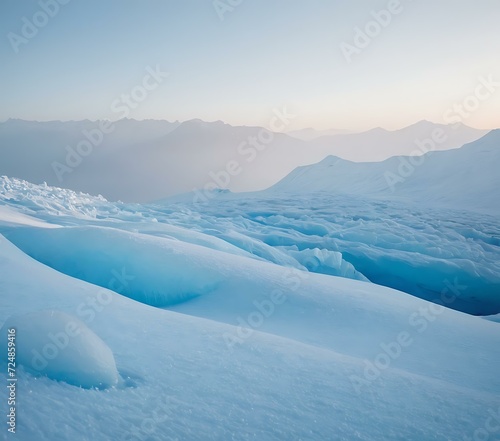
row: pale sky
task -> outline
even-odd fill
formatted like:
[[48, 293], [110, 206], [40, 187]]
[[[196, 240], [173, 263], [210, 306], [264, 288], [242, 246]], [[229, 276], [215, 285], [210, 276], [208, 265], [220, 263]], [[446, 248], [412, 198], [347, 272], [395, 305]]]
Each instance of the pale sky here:
[[[455, 106], [467, 106], [460, 118], [467, 125], [487, 129], [500, 127], [500, 2], [496, 0], [399, 0], [358, 0], [215, 0], [144, 0], [140, 1], [124, 0], [4, 0], [0, 6], [0, 120], [15, 118], [42, 120], [117, 119], [123, 115], [112, 110], [112, 104], [143, 82], [148, 66], [159, 68], [170, 75], [127, 113], [129, 118], [180, 120], [199, 118], [209, 121], [221, 120], [234, 125], [269, 125], [274, 109], [284, 107], [296, 116], [287, 130], [309, 127], [363, 130], [378, 126], [396, 129], [423, 119], [441, 123], [458, 114]], [[372, 34], [365, 49], [355, 48], [355, 27]], [[397, 12], [385, 14], [386, 26], [374, 24], [373, 12], [388, 10], [390, 6]], [[349, 63], [340, 47], [355, 49]], [[52, 4], [51, 17], [42, 8], [43, 3]], [[489, 93], [479, 78], [489, 84]]]

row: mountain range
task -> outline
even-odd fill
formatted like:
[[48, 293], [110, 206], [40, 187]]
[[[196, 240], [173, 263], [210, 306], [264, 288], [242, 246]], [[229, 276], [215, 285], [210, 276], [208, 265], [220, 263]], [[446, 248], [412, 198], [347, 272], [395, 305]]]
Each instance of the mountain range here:
[[350, 160], [367, 161], [381, 161], [390, 157], [415, 153], [425, 153], [418, 146], [429, 142], [438, 130], [441, 134], [433, 149], [442, 150], [457, 148], [484, 135], [485, 131], [474, 129], [464, 125], [446, 126], [423, 121], [398, 131], [388, 131], [380, 128], [361, 133], [325, 135], [305, 141], [284, 133], [275, 133], [261, 127], [233, 126], [220, 121], [210, 122], [195, 120], [180, 122], [123, 119], [113, 123], [100, 121], [36, 122], [10, 119], [0, 124], [0, 174], [23, 179], [35, 183], [43, 183], [104, 196], [109, 199], [131, 202], [145, 202], [177, 194], [198, 190], [224, 188], [237, 192], [263, 190], [278, 182], [299, 166], [314, 164], [331, 155]]
[[322, 192], [391, 198], [402, 198], [451, 207], [473, 209], [490, 212], [500, 212], [500, 199], [496, 191], [500, 186], [500, 128], [490, 132], [483, 137], [458, 149], [443, 151], [430, 151], [422, 156], [395, 156], [380, 162], [357, 163], [332, 156], [328, 156], [317, 164], [299, 167], [267, 191], [270, 193], [279, 193], [302, 194]]

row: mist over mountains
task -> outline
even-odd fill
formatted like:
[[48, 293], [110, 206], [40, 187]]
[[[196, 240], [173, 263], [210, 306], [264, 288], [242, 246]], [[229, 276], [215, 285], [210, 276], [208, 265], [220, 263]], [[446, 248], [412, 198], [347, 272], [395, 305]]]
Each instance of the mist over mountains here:
[[278, 183], [269, 189], [269, 193], [282, 193], [299, 194], [320, 192], [346, 194], [397, 199], [402, 198], [409, 200], [444, 206], [492, 212], [500, 212], [499, 196], [492, 189], [500, 187], [500, 176], [498, 172], [500, 165], [500, 129], [489, 132], [485, 136], [458, 149], [443, 151], [430, 151], [423, 156], [395, 156], [380, 162], [355, 163], [333, 156], [329, 156], [317, 164], [299, 167]]
[[[292, 134], [272, 132], [261, 127], [231, 126], [220, 121], [210, 122], [195, 120], [180, 122], [123, 119], [113, 123], [100, 121], [36, 122], [11, 119], [0, 124], [0, 174], [27, 180], [34, 183], [43, 183], [104, 196], [109, 199], [133, 202], [145, 202], [192, 191], [225, 188], [235, 192], [263, 190], [278, 182], [297, 167], [315, 163], [330, 155], [357, 161], [380, 161], [396, 155], [423, 154], [425, 145], [432, 141], [434, 150], [454, 149], [479, 138], [487, 132], [464, 126], [443, 126], [424, 121], [397, 131], [375, 129], [362, 133], [325, 135], [308, 131], [309, 141], [295, 138]], [[431, 140], [437, 130], [440, 134], [438, 143]]]

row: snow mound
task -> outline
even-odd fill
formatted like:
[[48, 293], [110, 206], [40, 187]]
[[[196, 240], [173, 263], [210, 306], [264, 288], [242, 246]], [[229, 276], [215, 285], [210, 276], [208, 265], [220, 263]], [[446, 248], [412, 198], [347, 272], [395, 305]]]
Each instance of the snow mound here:
[[[192, 246], [176, 249], [192, 253], [184, 258], [196, 262], [195, 249], [208, 267], [216, 265], [226, 278], [214, 292], [175, 306], [181, 313], [150, 307], [65, 275], [30, 258], [0, 235], [0, 324], [13, 315], [55, 308], [83, 319], [111, 348], [119, 364], [121, 377], [138, 387], [111, 387], [104, 392], [73, 387], [46, 377], [35, 377], [19, 369], [19, 383], [27, 394], [20, 410], [18, 439], [43, 441], [66, 440], [168, 439], [323, 440], [456, 440], [474, 436], [474, 431], [483, 426], [490, 411], [497, 413], [500, 384], [498, 380], [500, 337], [496, 323], [453, 311], [375, 284], [301, 271], [226, 253], [203, 254]], [[68, 249], [89, 239], [82, 229], [60, 228], [55, 230], [74, 230], [66, 237]], [[132, 235], [148, 253], [150, 245], [141, 235]], [[0, 413], [6, 412], [7, 400], [0, 400]], [[104, 241], [106, 229], [101, 229], [97, 242]], [[109, 302], [95, 304], [104, 294]], [[10, 318], [8, 326], [20, 324]], [[139, 260], [141, 249], [134, 250]]]
[[[352, 195], [320, 193], [284, 196], [266, 192], [247, 194], [231, 194], [212, 199], [209, 204], [159, 203], [147, 205], [116, 203], [42, 185], [38, 186], [19, 180], [0, 177], [0, 231], [38, 260], [75, 277], [117, 290], [122, 284], [108, 285], [114, 277], [113, 271], [120, 273], [123, 266], [128, 273], [141, 262], [152, 269], [138, 270], [149, 289], [125, 290], [121, 294], [158, 306], [166, 306], [210, 292], [225, 264], [217, 257], [218, 265], [214, 264], [210, 249], [227, 254], [271, 262], [284, 267], [305, 270], [304, 262], [309, 262], [308, 271], [356, 278], [360, 273], [373, 283], [390, 287], [433, 302], [443, 296], [454, 299], [446, 306], [475, 315], [489, 315], [500, 313], [500, 227], [498, 217], [469, 211], [430, 207], [397, 199], [390, 201]], [[104, 260], [106, 253], [113, 256], [101, 270], [96, 264], [91, 279], [86, 276], [94, 258], [88, 244], [82, 245], [88, 252], [89, 267], [81, 273], [69, 262], [55, 256], [50, 257], [52, 243], [46, 240], [46, 249], [37, 245], [38, 237], [24, 236], [23, 227], [98, 226], [114, 229], [112, 244], [114, 248], [106, 249], [107, 234], [93, 232], [99, 243], [94, 243]], [[60, 237], [58, 252], [68, 256], [74, 244], [79, 248], [83, 238], [73, 231], [49, 234]], [[316, 249], [328, 251], [330, 264], [313, 264], [299, 251]], [[181, 255], [185, 252], [190, 256], [179, 260], [158, 251], [167, 240]], [[356, 273], [350, 271], [335, 273], [335, 252], [341, 253], [343, 261], [353, 266]], [[211, 265], [210, 271], [203, 269], [193, 281], [191, 274], [196, 268], [205, 266], [198, 257], [194, 265], [193, 254], [202, 255]], [[158, 243], [142, 248], [139, 244], [131, 245], [135, 240], [143, 241], [145, 236]], [[124, 255], [129, 251], [135, 254], [130, 265]], [[154, 254], [165, 260], [150, 263]], [[77, 268], [81, 263], [75, 250], [74, 259]], [[69, 241], [65, 247], [62, 237], [67, 233]], [[61, 266], [52, 265], [54, 259], [59, 260]], [[325, 166], [336, 161], [324, 160]], [[151, 246], [156, 251], [149, 257]]]
[[152, 306], [165, 307], [197, 297], [212, 291], [228, 274], [220, 273], [223, 262], [220, 257], [226, 254], [200, 246], [166, 238], [102, 227], [68, 227], [55, 229], [30, 228], [17, 229], [5, 235], [17, 246], [35, 259], [65, 274], [117, 292], [125, 296]]
[[[297, 251], [320, 249], [341, 253], [343, 260], [373, 283], [390, 287], [430, 301], [435, 301], [451, 292], [449, 307], [475, 315], [490, 315], [500, 312], [500, 226], [497, 217], [468, 211], [430, 208], [398, 201], [381, 201], [357, 196], [334, 194], [309, 194], [283, 198], [261, 193], [245, 198], [214, 202], [200, 211], [198, 225], [216, 225], [219, 230], [232, 231], [278, 251], [283, 255], [299, 260], [309, 271], [332, 275], [332, 268], [321, 264], [304, 265], [306, 258]], [[185, 228], [195, 228], [190, 219], [184, 220], [178, 217], [169, 219]], [[182, 210], [183, 205], [169, 206], [169, 212]], [[206, 232], [229, 240], [228, 236], [205, 229]], [[264, 259], [285, 265], [278, 260], [260, 253]], [[352, 277], [348, 272], [340, 275], [344, 277]], [[256, 249], [246, 249], [255, 254]], [[243, 247], [241, 239], [237, 245]]]
[[41, 185], [34, 184], [20, 179], [0, 176], [0, 202], [12, 202], [16, 205], [31, 209], [35, 213], [41, 211], [45, 213], [59, 214], [63, 213], [67, 214], [78, 215], [82, 217], [95, 217], [97, 211], [96, 207], [107, 202], [101, 195], [96, 196], [61, 188], [49, 186], [45, 183]]
[[113, 386], [117, 384], [119, 377], [112, 351], [103, 341], [78, 318], [56, 310], [47, 310], [34, 312], [19, 316], [12, 316], [7, 319], [0, 332], [2, 341], [6, 342], [8, 330], [15, 329], [16, 341], [16, 362], [32, 373], [45, 375], [53, 380], [62, 381], [84, 388], [97, 388], [101, 389]]
[[369, 281], [366, 277], [355, 269], [353, 265], [342, 259], [342, 254], [337, 251], [332, 251], [325, 249], [313, 248], [315, 249], [308, 248], [300, 251], [295, 245], [288, 253], [296, 259], [296, 260], [306, 267], [309, 271], [319, 273], [354, 279], [356, 280]]
[[43, 222], [36, 218], [20, 212], [17, 210], [5, 205], [0, 205], [0, 223], [7, 227], [14, 226], [20, 226], [25, 225], [36, 226], [44, 228], [57, 228], [57, 226]]

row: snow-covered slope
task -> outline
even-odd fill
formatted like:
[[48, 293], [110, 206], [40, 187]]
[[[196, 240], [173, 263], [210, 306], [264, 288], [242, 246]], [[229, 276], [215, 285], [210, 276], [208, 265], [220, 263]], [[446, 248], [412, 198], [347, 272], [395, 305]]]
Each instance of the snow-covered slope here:
[[[94, 274], [109, 272], [108, 286], [115, 292], [65, 275], [35, 261], [0, 235], [0, 322], [23, 329], [32, 316], [38, 332], [35, 346], [25, 338], [19, 346], [20, 359], [29, 366], [17, 368], [19, 395], [30, 394], [18, 407], [17, 439], [44, 441], [64, 440], [169, 439], [196, 440], [242, 439], [447, 440], [473, 436], [498, 409], [500, 355], [499, 324], [437, 306], [397, 291], [365, 282], [312, 273], [225, 252], [212, 252], [199, 245], [190, 245], [181, 240], [154, 243], [133, 230], [155, 221], [151, 220], [130, 224], [127, 214], [137, 216], [129, 206], [108, 206], [109, 218], [100, 219], [108, 203], [96, 198], [98, 213], [93, 218], [85, 207], [89, 200], [73, 194], [73, 208], [57, 214], [33, 208], [41, 206], [44, 193], [57, 194], [57, 190], [40, 188], [38, 195], [26, 200], [29, 212], [53, 224], [60, 216], [62, 227], [36, 230], [56, 233], [68, 250], [79, 250], [86, 239], [88, 250], [95, 246]], [[54, 324], [39, 311], [61, 311], [64, 323], [79, 320], [111, 351], [119, 374], [118, 385], [104, 389], [87, 389], [28, 372], [34, 368], [31, 349], [46, 348], [65, 337], [54, 333]], [[206, 293], [165, 310], [151, 307], [118, 294], [148, 286], [147, 274], [153, 261], [160, 265], [158, 249], [174, 260], [165, 263], [173, 272], [162, 274], [165, 290], [175, 289], [175, 276], [200, 286], [210, 285], [214, 271], [222, 276]], [[67, 345], [44, 362], [56, 365], [77, 342], [68, 336]], [[10, 195], [1, 203], [22, 211], [27, 209], [10, 185]], [[67, 224], [81, 225], [90, 222], [107, 222], [109, 228], [69, 228]], [[130, 237], [136, 248], [134, 255], [123, 256], [124, 237]], [[21, 217], [16, 227], [10, 222], [3, 231], [22, 234]], [[103, 261], [118, 263], [114, 271], [102, 267]], [[85, 231], [103, 232], [91, 242]], [[77, 359], [72, 383], [80, 382]], [[33, 242], [33, 249], [47, 247], [43, 242]], [[1, 401], [0, 410], [7, 415], [6, 400]], [[120, 226], [129, 232], [110, 231]], [[48, 199], [47, 207], [59, 205]], [[25, 228], [34, 231], [30, 220]]]
[[[260, 193], [242, 195], [218, 191], [205, 203], [193, 201], [193, 195], [148, 205], [111, 203], [103, 199], [45, 186], [37, 186], [23, 181], [0, 178], [0, 199], [4, 205], [0, 210], [0, 231], [31, 256], [66, 273], [107, 287], [106, 271], [119, 270], [127, 261], [127, 267], [142, 268], [142, 250], [147, 248], [151, 254], [149, 267], [142, 270], [142, 279], [151, 281], [150, 287], [140, 287], [146, 302], [169, 304], [181, 291], [160, 284], [167, 279], [182, 281], [176, 269], [183, 259], [170, 257], [167, 250], [176, 244], [184, 244], [181, 253], [190, 254], [188, 244], [214, 251], [213, 259], [221, 252], [312, 272], [370, 281], [400, 290], [428, 300], [442, 302], [441, 295], [451, 289], [456, 295], [446, 303], [448, 307], [479, 315], [494, 314], [500, 312], [500, 228], [497, 217], [466, 211], [461, 211], [411, 204], [402, 200], [384, 201], [356, 196], [320, 193], [299, 195], [288, 195]], [[106, 251], [108, 241], [122, 251], [111, 255]], [[72, 227], [59, 231], [45, 231], [60, 225]], [[205, 289], [198, 287], [189, 296], [206, 293]], [[93, 262], [98, 258], [103, 269], [96, 271]], [[210, 288], [220, 276], [216, 270]], [[212, 260], [208, 250], [205, 259]], [[67, 242], [74, 243], [71, 248], [66, 247]], [[194, 286], [188, 279], [186, 287]]]
[[400, 197], [416, 201], [451, 206], [461, 209], [475, 209], [496, 213], [500, 211], [500, 206], [497, 191], [500, 185], [500, 176], [497, 171], [500, 166], [500, 130], [494, 130], [478, 140], [459, 149], [430, 152], [422, 157], [393, 157], [382, 162], [368, 163], [354, 163], [335, 157], [328, 157], [316, 165], [300, 167], [270, 189], [269, 193], [294, 193], [323, 192], [362, 195], [369, 195], [392, 199]]
[[[295, 257], [308, 256], [305, 266], [311, 271], [330, 275], [322, 249], [332, 253], [340, 252], [343, 258], [372, 282], [398, 289], [428, 300], [441, 302], [440, 297], [450, 291], [461, 294], [446, 303], [448, 307], [481, 315], [500, 312], [500, 226], [497, 217], [470, 211], [431, 207], [402, 200], [390, 201], [357, 196], [321, 193], [289, 194], [260, 193], [246, 194], [244, 198], [239, 194], [219, 193], [206, 203], [193, 203], [192, 199], [174, 203], [163, 203], [151, 206], [159, 220], [164, 216], [178, 225], [192, 229], [195, 224], [200, 230], [224, 239], [253, 253], [259, 253], [258, 243]], [[189, 209], [189, 218], [176, 213]]]

